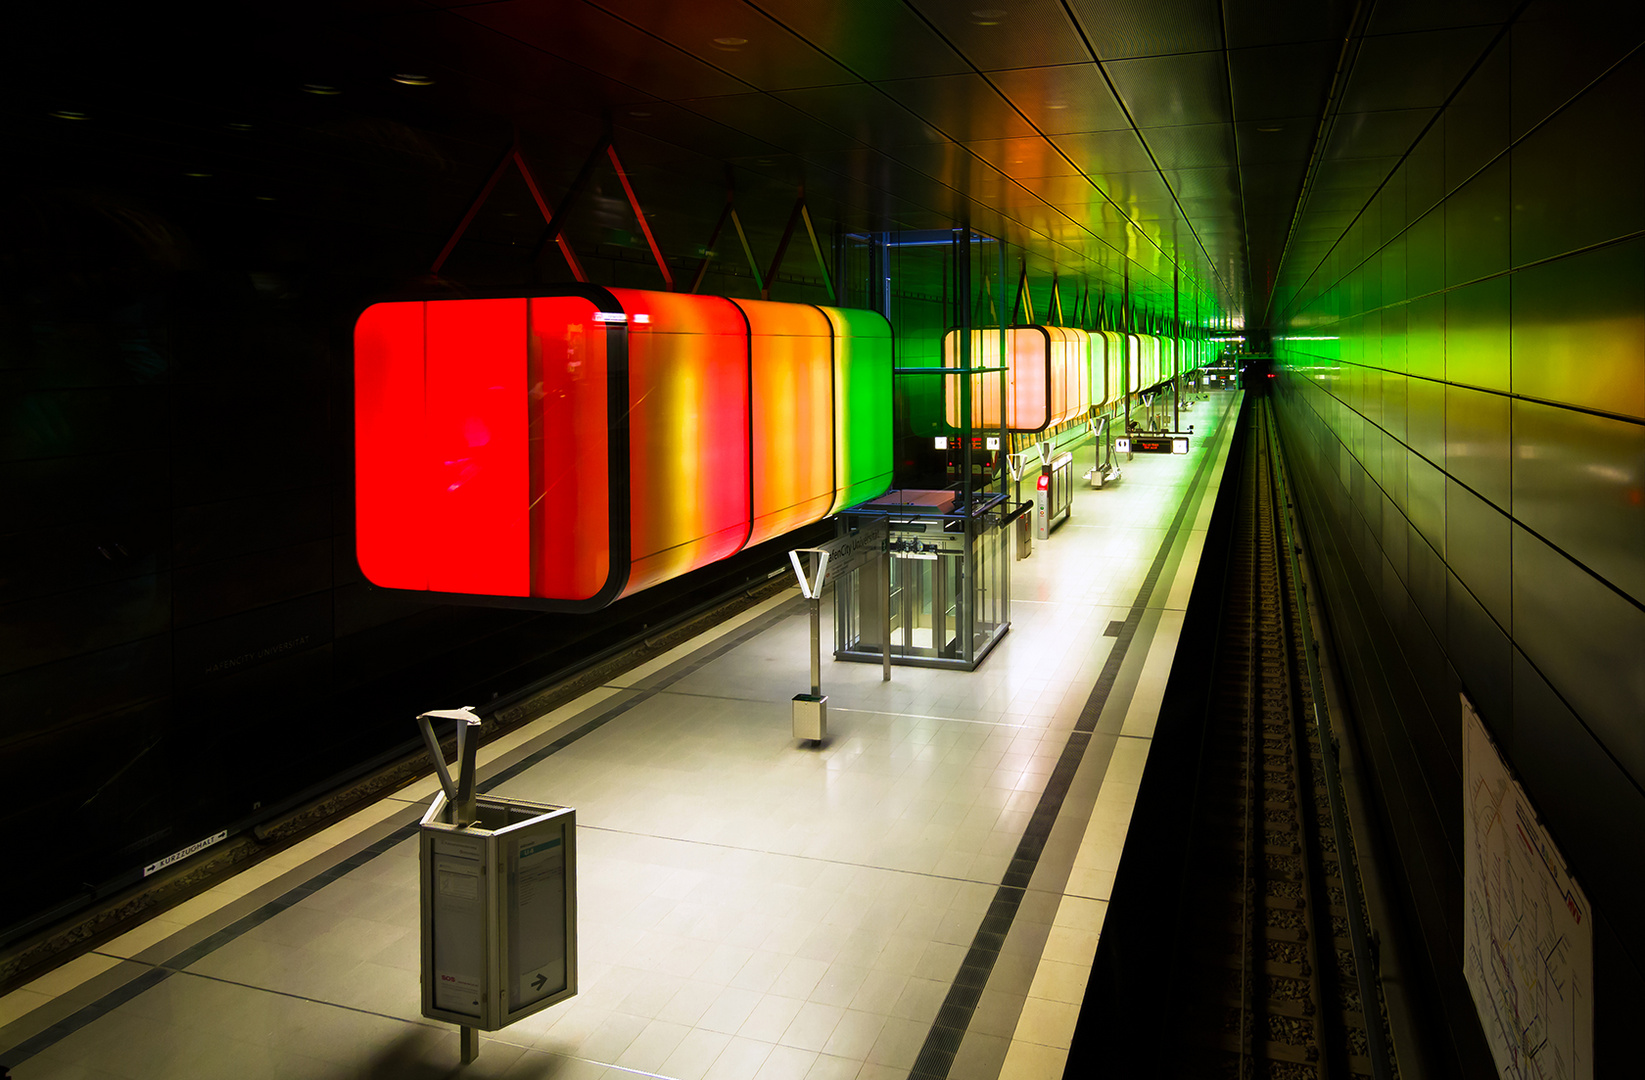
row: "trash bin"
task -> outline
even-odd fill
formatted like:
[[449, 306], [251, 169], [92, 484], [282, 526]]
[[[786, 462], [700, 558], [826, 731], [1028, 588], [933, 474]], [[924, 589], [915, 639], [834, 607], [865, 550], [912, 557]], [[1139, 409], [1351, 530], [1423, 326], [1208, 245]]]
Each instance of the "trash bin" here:
[[[434, 753], [442, 788], [419, 825], [422, 1015], [462, 1027], [464, 1063], [478, 1053], [477, 1031], [495, 1031], [577, 993], [576, 809], [521, 800], [478, 796], [473, 790], [478, 718], [466, 709], [418, 717]], [[459, 779], [453, 784], [426, 716], [465, 713], [473, 719], [459, 718]]]

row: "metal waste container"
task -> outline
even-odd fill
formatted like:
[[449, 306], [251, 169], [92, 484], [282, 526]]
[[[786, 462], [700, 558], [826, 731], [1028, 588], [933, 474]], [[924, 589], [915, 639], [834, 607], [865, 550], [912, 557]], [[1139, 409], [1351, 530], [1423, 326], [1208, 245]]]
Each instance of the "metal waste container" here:
[[[476, 795], [474, 781], [478, 719], [466, 708], [419, 716], [443, 786], [419, 824], [422, 1015], [462, 1026], [462, 1061], [473, 1061], [478, 1051], [477, 1031], [495, 1031], [577, 993], [576, 824], [574, 808]], [[458, 719], [459, 778], [453, 784], [428, 721], [430, 715]]]

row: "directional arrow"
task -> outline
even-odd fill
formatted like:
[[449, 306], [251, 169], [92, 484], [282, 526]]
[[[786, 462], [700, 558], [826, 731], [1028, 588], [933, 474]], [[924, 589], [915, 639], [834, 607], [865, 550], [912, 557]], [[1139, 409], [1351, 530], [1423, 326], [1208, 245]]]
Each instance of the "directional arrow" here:
[[544, 974], [539, 973], [531, 983], [531, 988], [535, 990], [541, 990], [546, 984], [547, 980]]

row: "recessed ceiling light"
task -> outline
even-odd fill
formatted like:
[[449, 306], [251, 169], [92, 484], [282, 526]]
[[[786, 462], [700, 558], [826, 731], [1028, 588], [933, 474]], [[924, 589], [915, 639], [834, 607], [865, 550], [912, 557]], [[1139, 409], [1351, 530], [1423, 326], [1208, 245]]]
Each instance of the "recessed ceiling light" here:
[[54, 110], [48, 114], [54, 118], [69, 120], [80, 120], [89, 119], [88, 114], [71, 110]]
[[411, 86], [428, 86], [433, 84], [434, 80], [429, 76], [420, 74], [400, 73], [392, 76], [392, 80], [398, 83]]
[[212, 174], [204, 172], [186, 172], [184, 175], [191, 178], [210, 178]]
[[645, 110], [630, 110], [628, 115], [634, 117], [643, 118], [653, 116], [652, 112]]
[[979, 25], [989, 26], [998, 24], [999, 20], [1007, 14], [1007, 10], [988, 8], [976, 10], [971, 13]]
[[258, 201], [276, 201], [276, 197], [267, 195], [258, 195], [254, 197]]
[[251, 130], [253, 125], [248, 122], [228, 122], [226, 125], [230, 130], [243, 131]]
[[1264, 127], [1259, 127], [1255, 130], [1259, 132], [1270, 133], [1280, 132], [1283, 128], [1276, 126], [1268, 126]]
[[302, 85], [302, 91], [312, 94], [325, 96], [336, 95], [340, 93], [340, 90], [332, 86], [321, 84], [313, 84], [311, 83]]
[[1066, 103], [1049, 103], [1045, 108], [1052, 110], [1062, 110], [1068, 107]]
[[729, 47], [735, 47], [747, 44], [748, 39], [739, 37], [730, 36], [713, 38], [713, 43], [720, 46]]

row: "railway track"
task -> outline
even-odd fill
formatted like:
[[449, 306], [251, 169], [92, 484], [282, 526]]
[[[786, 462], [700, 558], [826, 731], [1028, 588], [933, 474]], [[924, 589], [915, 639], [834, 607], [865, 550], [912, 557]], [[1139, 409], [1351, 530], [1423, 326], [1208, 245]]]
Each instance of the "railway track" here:
[[[1370, 965], [1369, 943], [1332, 748], [1322, 739], [1316, 703], [1318, 680], [1286, 509], [1270, 408], [1260, 401], [1242, 469], [1241, 510], [1229, 573], [1195, 825], [1194, 878], [1185, 884], [1194, 898], [1185, 932], [1180, 1008], [1186, 1036], [1168, 1050], [1178, 1076], [1298, 1080], [1395, 1077], [1380, 996]], [[1368, 993], [1374, 1012], [1368, 1026], [1363, 1001]]]

